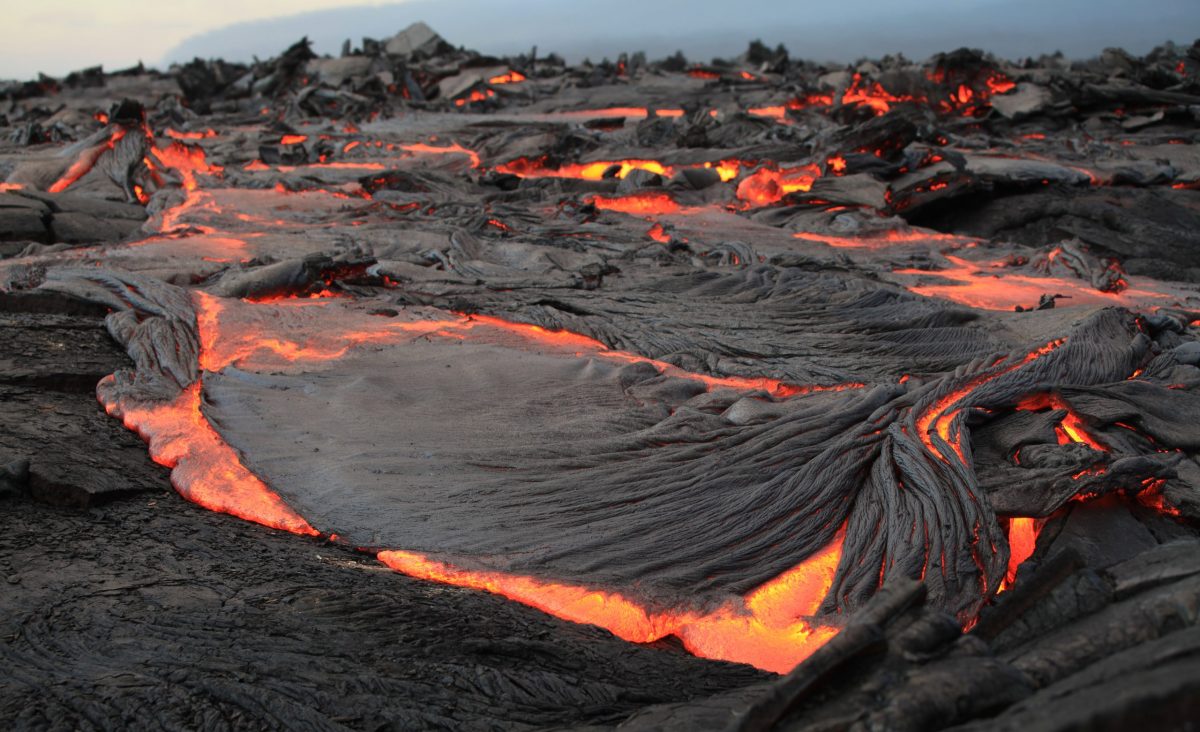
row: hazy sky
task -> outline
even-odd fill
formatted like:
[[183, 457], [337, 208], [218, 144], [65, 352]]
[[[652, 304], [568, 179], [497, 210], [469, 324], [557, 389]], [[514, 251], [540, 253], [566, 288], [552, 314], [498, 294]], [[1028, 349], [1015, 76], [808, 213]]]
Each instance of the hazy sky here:
[[646, 50], [653, 59], [682, 48], [693, 60], [738, 54], [752, 37], [787, 45], [794, 57], [836, 61], [901, 52], [915, 59], [966, 45], [1013, 58], [1060, 50], [1072, 57], [1092, 56], [1109, 46], [1121, 46], [1139, 54], [1168, 39], [1187, 44], [1200, 36], [1200, 0], [832, 0], [607, 0], [229, 0], [2, 0], [6, 27], [0, 43], [0, 78], [31, 78], [39, 71], [55, 75], [101, 63], [110, 71], [143, 61], [152, 67], [197, 56], [244, 60], [272, 57], [305, 34], [313, 40], [316, 52], [337, 54], [343, 39], [386, 38], [415, 20], [425, 20], [452, 43], [494, 54], [518, 53], [536, 44], [542, 54], [555, 50], [574, 62], [587, 55], [595, 60], [624, 51]]
[[55, 75], [102, 63], [108, 70], [131, 66], [141, 60], [150, 65], [159, 64], [169, 51], [189, 37], [205, 31], [244, 22], [345, 6], [379, 5], [368, 0], [1, 0], [0, 5], [6, 27], [0, 42], [0, 78], [30, 78], [40, 71]]

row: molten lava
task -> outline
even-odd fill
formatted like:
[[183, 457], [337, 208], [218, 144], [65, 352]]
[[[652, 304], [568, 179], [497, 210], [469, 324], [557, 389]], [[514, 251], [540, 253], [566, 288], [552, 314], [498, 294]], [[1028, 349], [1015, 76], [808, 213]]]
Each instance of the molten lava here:
[[663, 226], [655, 222], [647, 232], [647, 235], [654, 241], [665, 244], [670, 242], [671, 238], [669, 234], [667, 234]]
[[492, 77], [488, 81], [489, 84], [499, 85], [517, 83], [525, 81], [527, 77], [519, 72], [515, 71], [509, 71], [507, 73]]
[[547, 157], [533, 158], [522, 157], [496, 166], [497, 172], [519, 176], [525, 178], [540, 178], [545, 177], [568, 178], [587, 180], [602, 180], [610, 170], [614, 171], [609, 177], [624, 178], [635, 170], [642, 170], [669, 177], [674, 175], [674, 169], [653, 160], [635, 159], [566, 164], [554, 167], [547, 164]]
[[164, 134], [171, 139], [180, 141], [191, 140], [198, 140], [216, 137], [217, 135], [216, 131], [211, 128], [201, 131], [178, 131], [171, 128], [167, 128]]
[[478, 168], [481, 163], [480, 156], [475, 152], [469, 149], [456, 144], [451, 144], [443, 146], [432, 145], [423, 143], [415, 143], [411, 144], [400, 145], [400, 148], [410, 153], [417, 154], [448, 155], [457, 154], [466, 156], [470, 159], [472, 168]]
[[106, 387], [114, 379], [110, 375], [100, 382], [98, 393], [107, 413], [121, 419], [127, 428], [135, 431], [148, 442], [151, 459], [171, 470], [171, 482], [184, 497], [206, 508], [293, 533], [316, 536], [318, 532], [283, 502], [274, 492], [242, 465], [236, 453], [212, 428], [200, 410], [200, 382], [189, 385], [173, 402], [150, 405], [133, 405], [105, 399]]
[[586, 110], [572, 110], [553, 113], [554, 115], [571, 117], [590, 118], [622, 117], [645, 118], [651, 116], [655, 116], [671, 118], [681, 117], [684, 113], [682, 109], [650, 109], [642, 107], [611, 107], [602, 109]]
[[1038, 302], [1041, 296], [1048, 293], [1060, 294], [1070, 298], [1061, 304], [1068, 305], [1108, 304], [1135, 307], [1151, 303], [1167, 303], [1173, 299], [1168, 294], [1136, 288], [1131, 286], [1119, 293], [1098, 290], [1089, 281], [1073, 280], [1056, 277], [1042, 277], [1006, 271], [1005, 261], [979, 264], [951, 255], [945, 255], [952, 267], [933, 271], [918, 269], [896, 269], [893, 274], [927, 277], [931, 274], [950, 282], [946, 284], [907, 285], [907, 289], [918, 294], [945, 299], [981, 309], [998, 310], [1012, 310], [1017, 306], [1030, 307]]
[[1020, 565], [1032, 556], [1044, 521], [1039, 519], [1024, 517], [1015, 517], [1009, 520], [1008, 539], [1010, 554], [1007, 572], [1002, 587], [1011, 587], [1016, 578], [1017, 570]]
[[895, 244], [915, 244], [936, 241], [961, 246], [970, 246], [975, 243], [975, 239], [931, 231], [909, 231], [887, 230], [882, 232], [858, 237], [847, 237], [807, 232], [797, 232], [793, 234], [794, 238], [822, 243], [835, 248], [856, 248], [879, 249]]
[[455, 100], [454, 104], [458, 107], [462, 107], [468, 104], [485, 101], [488, 99], [495, 97], [495, 92], [490, 89], [483, 90], [477, 89], [472, 91], [468, 96], [461, 98]]
[[737, 177], [743, 163], [733, 159], [692, 164], [668, 165], [655, 160], [641, 159], [608, 160], [583, 163], [569, 163], [556, 166], [549, 164], [546, 155], [538, 158], [521, 157], [496, 166], [495, 171], [525, 178], [539, 178], [548, 177], [587, 180], [602, 180], [607, 177], [623, 179], [637, 169], [668, 177], [673, 176], [680, 169], [715, 169], [721, 181], [727, 182]]
[[1081, 418], [1060, 396], [1050, 393], [1028, 395], [1017, 404], [1016, 409], [1022, 411], [1064, 410], [1068, 412], [1055, 428], [1058, 444], [1082, 443], [1098, 451], [1107, 452], [1108, 448], [1100, 440], [1089, 433]]
[[931, 433], [934, 429], [941, 440], [950, 446], [963, 464], [967, 463], [958, 433], [951, 434], [951, 428], [955, 419], [960, 413], [962, 408], [957, 406], [962, 402], [976, 389], [994, 379], [1011, 372], [1055, 350], [1065, 342], [1065, 338], [1053, 341], [1029, 353], [1021, 359], [993, 369], [971, 380], [968, 384], [940, 397], [920, 413], [916, 420], [918, 435], [928, 450], [944, 462], [950, 461], [934, 443]]
[[811, 624], [804, 618], [814, 616], [830, 588], [840, 560], [844, 528], [826, 548], [748, 594], [739, 602], [731, 602], [707, 613], [689, 610], [653, 611], [617, 593], [492, 571], [470, 571], [439, 562], [417, 553], [404, 551], [381, 551], [378, 558], [391, 568], [411, 576], [498, 594], [565, 620], [596, 625], [625, 640], [645, 644], [674, 634], [691, 653], [702, 657], [744, 663], [778, 673], [787, 673], [838, 633], [835, 627]]
[[588, 197], [587, 202], [593, 205], [598, 209], [613, 211], [636, 215], [671, 214], [682, 212], [682, 208], [668, 193], [637, 193], [624, 196], [609, 196], [597, 195]]
[[774, 204], [792, 192], [806, 192], [811, 190], [813, 183], [821, 175], [820, 170], [816, 165], [810, 164], [798, 167], [778, 169], [772, 166], [764, 166], [742, 179], [736, 190], [737, 198], [751, 206], [758, 207]]
[[92, 169], [103, 154], [113, 149], [118, 142], [125, 136], [126, 132], [124, 128], [117, 127], [112, 133], [107, 141], [103, 144], [87, 150], [72, 163], [66, 172], [55, 181], [47, 190], [52, 193], [59, 193], [67, 189], [85, 175]]
[[163, 166], [175, 170], [181, 177], [185, 191], [191, 192], [197, 189], [196, 174], [216, 175], [224, 171], [222, 167], [208, 163], [203, 149], [198, 147], [191, 147], [179, 142], [173, 142], [165, 148], [152, 147], [150, 152]]

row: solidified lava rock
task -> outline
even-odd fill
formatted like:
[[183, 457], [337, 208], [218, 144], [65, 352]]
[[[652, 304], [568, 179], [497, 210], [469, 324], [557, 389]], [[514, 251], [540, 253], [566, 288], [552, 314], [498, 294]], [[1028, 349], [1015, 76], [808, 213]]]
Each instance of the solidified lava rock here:
[[[577, 724], [626, 720], [631, 728], [855, 726], [920, 730], [962, 725], [1120, 726], [1141, 716], [1170, 726], [1192, 713], [1200, 466], [1200, 293], [1197, 288], [1196, 58], [1175, 46], [1072, 64], [1049, 56], [1017, 66], [965, 48], [916, 64], [897, 57], [846, 68], [820, 67], [753, 43], [745, 56], [706, 66], [634, 56], [572, 67], [555, 57], [492, 58], [454, 47], [419, 23], [395, 37], [317, 59], [302, 39], [277, 58], [244, 66], [198, 60], [167, 73], [133, 70], [119, 97], [96, 103], [111, 78], [98, 71], [12, 90], [11, 144], [0, 149], [0, 302], [12, 341], [0, 359], [6, 419], [17, 437], [0, 444], [8, 491], [66, 505], [165, 485], [158, 471], [122, 473], [137, 442], [114, 418], [141, 434], [181, 495], [205, 507], [301, 535], [289, 547], [326, 539], [415, 577], [492, 592], [618, 636], [786, 674], [771, 682], [725, 669], [686, 688], [640, 681], [604, 693], [596, 714], [522, 714], [517, 696], [561, 710], [578, 698], [559, 675], [521, 683], [508, 660], [473, 701], [503, 700], [503, 713], [466, 712], [469, 724]], [[302, 683], [277, 697], [217, 690], [214, 705], [257, 706], [254, 720], [334, 725], [345, 709], [323, 697], [300, 703]], [[451, 723], [382, 702], [368, 691], [353, 725]], [[525, 654], [527, 638], [453, 649], [454, 658]], [[629, 663], [683, 675], [689, 663], [642, 648]], [[22, 661], [14, 651], [30, 689], [61, 674]], [[111, 713], [62, 707], [32, 725]], [[438, 697], [425, 678], [397, 694]], [[99, 317], [127, 359], [96, 333]]]

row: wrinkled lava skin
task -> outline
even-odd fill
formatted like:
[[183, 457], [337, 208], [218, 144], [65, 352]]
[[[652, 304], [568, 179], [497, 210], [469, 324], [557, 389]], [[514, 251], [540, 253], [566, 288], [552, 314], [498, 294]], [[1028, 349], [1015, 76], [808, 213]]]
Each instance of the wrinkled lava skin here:
[[[359, 126], [321, 121], [284, 133], [256, 124], [257, 149], [215, 123], [200, 132], [113, 120], [8, 195], [42, 184], [50, 193], [120, 190], [150, 214], [139, 235], [118, 245], [28, 253], [0, 268], [4, 288], [65, 295], [108, 307], [107, 328], [136, 364], [101, 381], [96, 391], [106, 411], [140, 434], [181, 495], [207, 508], [291, 532], [343, 542], [410, 576], [491, 592], [641, 644], [674, 635], [694, 654], [786, 673], [827, 642], [890, 580], [922, 580], [931, 603], [969, 627], [1035, 551], [1043, 522], [1071, 503], [1118, 497], [1180, 518], [1173, 491], [1200, 489], [1193, 459], [1200, 446], [1194, 286], [1137, 275], [1071, 241], [1031, 257], [978, 233], [911, 226], [945, 218], [945, 200], [1019, 185], [1022, 197], [1050, 184], [1080, 191], [1127, 178], [1067, 162], [916, 140], [911, 110], [974, 124], [1018, 84], [995, 68], [960, 80], [937, 65], [923, 79], [924, 91], [899, 93], [855, 72], [841, 89], [769, 106], [675, 108], [635, 98], [600, 109], [532, 109], [485, 129], [465, 114], [535, 80], [514, 68], [445, 103], [444, 114]], [[766, 136], [788, 133], [802, 117], [846, 121], [834, 147], [790, 160]], [[702, 125], [712, 148], [655, 150], [648, 141]], [[1150, 176], [1176, 200], [1193, 206], [1194, 191]], [[736, 154], [716, 144], [724, 128], [748, 140]], [[724, 83], [722, 73], [692, 70], [689, 83]], [[630, 117], [633, 125], [585, 126], [611, 117]], [[1043, 294], [1065, 299], [1029, 312]], [[561, 151], [591, 148], [575, 161]]]

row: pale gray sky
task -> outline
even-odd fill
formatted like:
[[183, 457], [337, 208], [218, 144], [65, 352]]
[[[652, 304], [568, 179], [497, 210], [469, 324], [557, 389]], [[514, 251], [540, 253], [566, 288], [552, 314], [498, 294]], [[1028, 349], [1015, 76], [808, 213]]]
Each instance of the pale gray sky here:
[[169, 50], [198, 33], [239, 23], [343, 6], [366, 6], [376, 4], [369, 0], [3, 0], [0, 5], [6, 31], [0, 37], [0, 78], [31, 78], [41, 71], [55, 75], [102, 63], [106, 68], [114, 69], [135, 65], [140, 59], [150, 65], [159, 64]]
[[3, 0], [6, 26], [0, 48], [0, 78], [29, 78], [41, 70], [54, 76], [99, 63], [111, 70], [145, 61], [151, 67], [196, 56], [246, 60], [273, 56], [304, 35], [310, 36], [318, 53], [337, 53], [344, 38], [386, 38], [415, 20], [425, 20], [452, 43], [494, 54], [518, 53], [538, 44], [541, 53], [556, 51], [573, 61], [645, 49], [653, 59], [681, 49], [694, 59], [736, 55], [756, 36], [771, 44], [784, 42], [795, 57], [840, 61], [901, 51], [914, 59], [966, 45], [1013, 58], [1060, 50], [1075, 58], [1094, 55], [1107, 46], [1121, 46], [1139, 54], [1168, 39], [1188, 45], [1200, 35], [1200, 0], [833, 0], [400, 0]]

